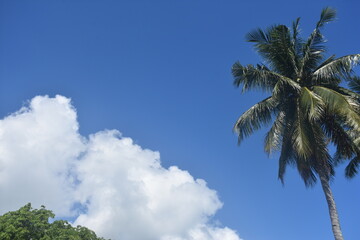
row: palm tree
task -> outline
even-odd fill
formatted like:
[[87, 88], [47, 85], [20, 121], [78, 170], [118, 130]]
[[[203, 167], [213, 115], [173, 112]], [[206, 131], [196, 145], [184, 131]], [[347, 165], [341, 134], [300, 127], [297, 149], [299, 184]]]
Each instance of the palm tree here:
[[[234, 126], [234, 130], [238, 135], [239, 143], [256, 130], [271, 123], [271, 127], [265, 137], [265, 151], [269, 154], [275, 151], [280, 151], [278, 177], [283, 182], [287, 164], [296, 166], [307, 187], [312, 186], [319, 177], [328, 205], [333, 233], [336, 240], [343, 240], [337, 211], [330, 186], [330, 182], [334, 175], [334, 166], [340, 159], [353, 158], [353, 166], [348, 168], [355, 174], [360, 151], [354, 140], [360, 131], [360, 109], [359, 102], [360, 96], [356, 93], [339, 84], [344, 81], [349, 80], [353, 76], [352, 67], [360, 63], [360, 53], [337, 58], [333, 55], [325, 59], [324, 36], [320, 33], [325, 24], [334, 20], [337, 12], [330, 8], [324, 8], [314, 30], [307, 39], [302, 39], [299, 35], [299, 18], [293, 22], [291, 29], [283, 25], [276, 25], [264, 30], [258, 29], [246, 34], [247, 41], [254, 43], [256, 50], [264, 60], [266, 64], [248, 65], [244, 66], [237, 62], [233, 65], [232, 70], [234, 78], [234, 84], [238, 87], [242, 86], [242, 92], [255, 89], [260, 89], [269, 92], [270, 96], [253, 106], [241, 115]], [[336, 147], [336, 157], [331, 156], [328, 149], [329, 142]]]

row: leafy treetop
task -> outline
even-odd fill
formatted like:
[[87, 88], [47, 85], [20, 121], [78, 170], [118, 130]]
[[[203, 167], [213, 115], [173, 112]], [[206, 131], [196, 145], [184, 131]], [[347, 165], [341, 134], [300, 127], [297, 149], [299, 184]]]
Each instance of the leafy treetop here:
[[100, 238], [91, 230], [85, 227], [81, 226], [74, 227], [66, 221], [62, 220], [57, 220], [49, 224], [49, 218], [54, 218], [55, 216], [51, 210], [47, 210], [43, 205], [40, 209], [33, 209], [29, 203], [19, 209], [19, 210], [6, 213], [0, 217], [0, 239], [5, 240], [33, 240], [31, 239], [43, 240], [105, 240], [104, 238]]

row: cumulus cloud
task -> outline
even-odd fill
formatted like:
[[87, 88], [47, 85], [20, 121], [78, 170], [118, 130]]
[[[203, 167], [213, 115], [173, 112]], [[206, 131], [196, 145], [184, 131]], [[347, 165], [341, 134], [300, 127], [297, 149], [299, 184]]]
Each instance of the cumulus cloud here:
[[32, 99], [27, 106], [0, 121], [0, 196], [0, 214], [18, 208], [28, 202], [32, 202], [36, 206], [45, 205], [59, 216], [73, 218], [75, 225], [79, 224], [91, 228], [99, 235], [110, 239], [148, 240], [241, 240], [234, 230], [212, 224], [211, 219], [222, 206], [216, 192], [208, 187], [203, 179], [194, 179], [189, 173], [174, 166], [167, 169], [161, 166], [159, 153], [141, 147], [133, 143], [132, 138], [122, 137], [118, 130], [107, 130], [98, 132], [87, 137], [81, 136], [78, 131], [79, 127], [75, 110], [69, 99], [59, 95], [54, 98], [39, 96]]

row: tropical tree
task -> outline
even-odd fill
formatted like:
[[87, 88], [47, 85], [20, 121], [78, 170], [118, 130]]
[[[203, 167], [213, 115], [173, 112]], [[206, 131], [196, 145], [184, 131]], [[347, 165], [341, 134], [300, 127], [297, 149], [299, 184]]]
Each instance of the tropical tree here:
[[[326, 198], [329, 210], [333, 233], [336, 240], [343, 240], [336, 206], [330, 186], [330, 182], [334, 175], [334, 166], [340, 159], [351, 158], [353, 164], [347, 168], [349, 175], [356, 173], [358, 158], [360, 151], [354, 140], [360, 131], [360, 116], [359, 95], [339, 84], [350, 79], [354, 76], [352, 68], [360, 62], [360, 54], [349, 55], [337, 58], [333, 55], [325, 59], [325, 41], [321, 31], [325, 24], [334, 20], [337, 12], [330, 8], [324, 8], [321, 13], [320, 19], [317, 23], [315, 28], [307, 39], [300, 38], [299, 27], [300, 18], [296, 19], [290, 28], [284, 25], [274, 25], [265, 30], [257, 29], [247, 34], [246, 39], [254, 44], [256, 50], [265, 62], [261, 64], [244, 66], [237, 62], [233, 65], [232, 70], [235, 86], [242, 87], [242, 92], [259, 89], [269, 92], [270, 96], [261, 101], [242, 114], [235, 124], [234, 130], [238, 135], [239, 144], [245, 138], [261, 127], [272, 124], [265, 137], [265, 151], [269, 154], [275, 151], [280, 151], [278, 177], [283, 183], [286, 166], [291, 165], [296, 166], [307, 187], [312, 185], [319, 179]], [[331, 142], [336, 148], [335, 158], [330, 155], [328, 147]]]
[[32, 209], [31, 204], [29, 203], [19, 209], [19, 210], [6, 213], [0, 217], [0, 239], [5, 240], [29, 240], [33, 239], [42, 240], [61, 240], [65, 239], [72, 240], [105, 240], [104, 238], [100, 238], [91, 230], [85, 227], [80, 226], [74, 227], [66, 221], [62, 220], [57, 220], [50, 223], [48, 218], [54, 218], [55, 216], [52, 211], [48, 210], [43, 206], [39, 209]]

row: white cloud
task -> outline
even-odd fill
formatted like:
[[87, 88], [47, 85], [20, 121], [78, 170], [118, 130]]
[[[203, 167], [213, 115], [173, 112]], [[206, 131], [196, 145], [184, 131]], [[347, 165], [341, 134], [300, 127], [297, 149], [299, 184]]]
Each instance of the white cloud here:
[[39, 97], [34, 98], [31, 102], [29, 108], [24, 108], [0, 121], [0, 197], [1, 213], [18, 207], [25, 204], [30, 201], [38, 206], [45, 203], [56, 212], [62, 215], [69, 215], [69, 209], [71, 208], [73, 191], [71, 180], [67, 175], [69, 170], [75, 162], [78, 155], [84, 148], [81, 138], [78, 134], [78, 125], [76, 119], [76, 114], [70, 104], [68, 99], [59, 96], [54, 99]]
[[98, 235], [112, 239], [147, 240], [239, 240], [238, 235], [232, 229], [211, 225], [211, 218], [222, 205], [215, 191], [207, 187], [204, 180], [193, 178], [189, 173], [174, 166], [167, 169], [161, 166], [159, 153], [137, 146], [130, 138], [122, 137], [117, 130], [107, 130], [96, 133], [87, 138], [79, 135], [75, 109], [67, 98], [60, 96], [53, 98], [39, 96], [32, 99], [28, 106], [0, 121], [0, 196], [0, 213], [16, 209], [28, 202], [32, 202], [34, 206], [45, 205], [59, 216], [74, 217], [75, 223], [86, 226], [94, 230]]

